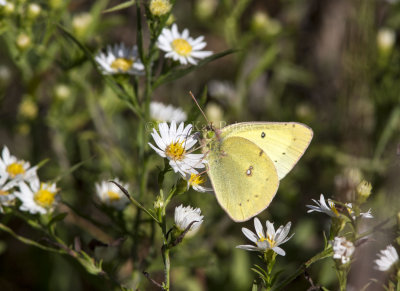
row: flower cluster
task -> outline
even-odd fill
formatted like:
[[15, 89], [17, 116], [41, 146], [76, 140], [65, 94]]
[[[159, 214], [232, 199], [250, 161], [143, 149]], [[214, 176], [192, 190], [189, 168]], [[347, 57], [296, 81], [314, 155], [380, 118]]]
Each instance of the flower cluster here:
[[19, 159], [11, 155], [8, 148], [4, 146], [2, 151], [2, 155], [0, 159], [0, 205], [7, 206], [11, 205], [15, 198], [19, 199], [21, 203], [19, 210], [29, 212], [33, 214], [39, 213], [44, 214], [53, 209], [56, 203], [58, 190], [55, 183], [42, 183], [37, 175], [37, 166], [31, 167], [29, 162]]
[[353, 243], [345, 238], [343, 237], [335, 237], [333, 242], [332, 243], [333, 252], [334, 252], [333, 258], [336, 259], [341, 260], [341, 263], [344, 264], [350, 262], [351, 257], [354, 252], [355, 248]]

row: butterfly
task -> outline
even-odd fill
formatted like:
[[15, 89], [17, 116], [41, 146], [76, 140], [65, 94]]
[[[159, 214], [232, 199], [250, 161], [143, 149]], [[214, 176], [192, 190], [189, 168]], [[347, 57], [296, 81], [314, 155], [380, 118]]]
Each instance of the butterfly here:
[[246, 221], [255, 216], [267, 208], [277, 192], [280, 180], [288, 174], [302, 156], [309, 145], [313, 136], [313, 130], [304, 124], [293, 122], [246, 122], [233, 124], [220, 129], [212, 129], [213, 137], [204, 139], [203, 151], [206, 155], [207, 165], [207, 171], [217, 199], [220, 205], [235, 222], [241, 222]]

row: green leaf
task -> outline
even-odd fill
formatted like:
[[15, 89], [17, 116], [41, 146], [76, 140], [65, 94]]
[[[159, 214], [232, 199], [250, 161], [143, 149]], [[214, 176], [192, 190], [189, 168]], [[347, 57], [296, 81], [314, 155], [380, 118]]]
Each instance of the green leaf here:
[[192, 72], [214, 60], [221, 58], [225, 56], [233, 53], [237, 51], [236, 50], [230, 49], [213, 55], [200, 61], [196, 66], [191, 66], [187, 68], [181, 69], [172, 70], [164, 75], [162, 75], [155, 81], [153, 85], [153, 89], [154, 89], [165, 83], [171, 82], [184, 76]]
[[64, 218], [69, 214], [67, 213], [61, 213], [57, 215], [50, 220], [49, 225], [50, 227], [53, 224], [61, 221], [65, 219]]
[[103, 13], [108, 13], [118, 11], [129, 7], [135, 4], [135, 2], [134, 0], [130, 0], [130, 1], [125, 2], [117, 5], [111, 8], [104, 10]]

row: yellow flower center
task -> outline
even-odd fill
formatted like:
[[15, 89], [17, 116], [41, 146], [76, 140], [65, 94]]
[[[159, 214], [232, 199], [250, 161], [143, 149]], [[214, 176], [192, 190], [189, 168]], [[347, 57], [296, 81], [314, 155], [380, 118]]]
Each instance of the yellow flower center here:
[[43, 189], [41, 186], [41, 189], [37, 192], [35, 194], [34, 198], [37, 203], [38, 204], [43, 207], [48, 208], [54, 203], [56, 193], [54, 193], [46, 189]]
[[110, 191], [107, 191], [107, 195], [108, 195], [110, 201], [116, 201], [121, 199], [121, 196], [116, 192], [112, 191], [108, 190]]
[[117, 58], [112, 62], [111, 67], [112, 69], [121, 71], [125, 72], [129, 70], [134, 62], [134, 60], [132, 59], [121, 58]]
[[200, 176], [202, 175], [196, 174], [194, 174], [192, 173], [189, 180], [189, 184], [192, 185], [199, 185], [205, 183], [206, 179], [207, 178]]
[[171, 143], [166, 149], [165, 151], [167, 156], [174, 160], [180, 160], [184, 158], [185, 152], [186, 152], [184, 147], [183, 146], [184, 141], [181, 142]]
[[167, 0], [152, 0], [150, 4], [150, 10], [153, 15], [157, 16], [161, 16], [166, 14], [170, 11], [172, 7], [171, 3]]
[[262, 235], [259, 234], [259, 238], [260, 237], [258, 241], [258, 242], [262, 242], [267, 241], [269, 244], [272, 249], [275, 246], [276, 242], [271, 238], [267, 235], [267, 238], [266, 238]]
[[332, 201], [328, 201], [329, 203], [329, 205], [331, 209], [334, 213], [337, 217], [338, 216], [340, 215], [338, 211], [335, 206], [335, 205]]
[[172, 47], [175, 52], [182, 56], [189, 56], [192, 51], [192, 46], [184, 39], [176, 39], [172, 41]]
[[16, 162], [7, 166], [6, 170], [12, 178], [13, 178], [20, 174], [24, 174], [25, 172], [25, 170], [23, 166], [24, 165], [23, 162]]
[[0, 195], [8, 195], [9, 193], [9, 192], [2, 190], [0, 190]]

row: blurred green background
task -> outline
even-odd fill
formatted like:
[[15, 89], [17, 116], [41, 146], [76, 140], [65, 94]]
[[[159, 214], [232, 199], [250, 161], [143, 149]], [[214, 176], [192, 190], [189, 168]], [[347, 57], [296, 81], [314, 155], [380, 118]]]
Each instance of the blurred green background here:
[[[373, 184], [373, 193], [367, 206], [372, 208], [374, 219], [365, 221], [364, 231], [400, 211], [399, 187], [400, 143], [400, 48], [397, 39], [400, 27], [400, 2], [380, 0], [196, 0], [176, 1], [172, 12], [180, 29], [187, 27], [193, 36], [204, 35], [208, 49], [217, 52], [232, 48], [237, 51], [156, 90], [152, 99], [181, 107], [187, 112], [196, 112], [188, 91], [200, 97], [207, 88], [204, 108], [211, 121], [229, 123], [245, 121], [298, 121], [309, 125], [314, 131], [314, 139], [301, 161], [281, 183], [278, 193], [267, 211], [258, 216], [263, 221], [269, 219], [278, 226], [291, 220], [295, 237], [283, 246], [287, 256], [278, 258], [276, 269], [283, 270], [282, 279], [323, 248], [324, 241], [323, 232], [329, 230], [328, 217], [321, 214], [307, 214], [305, 206], [321, 194], [345, 202], [351, 200], [355, 188], [363, 178]], [[43, 179], [52, 179], [59, 176], [62, 201], [56, 210], [70, 214], [58, 227], [58, 232], [71, 245], [77, 236], [91, 255], [104, 260], [104, 268], [128, 286], [141, 285], [140, 290], [157, 290], [141, 273], [144, 269], [157, 281], [162, 282], [161, 236], [149, 237], [150, 225], [144, 226], [134, 242], [131, 236], [118, 246], [89, 248], [92, 239], [109, 242], [123, 237], [124, 233], [113, 220], [113, 216], [96, 203], [94, 182], [116, 176], [130, 183], [132, 195], [140, 187], [135, 177], [137, 155], [135, 151], [136, 137], [129, 133], [137, 131], [137, 119], [105, 84], [80, 49], [55, 26], [60, 22], [94, 53], [110, 44], [122, 42], [132, 46], [136, 41], [136, 11], [133, 7], [113, 13], [101, 13], [104, 9], [117, 5], [119, 1], [56, 0], [36, 1], [13, 0], [14, 10], [7, 6], [0, 9], [0, 146], [7, 145], [13, 154], [34, 164], [46, 159], [50, 161], [38, 171]], [[205, 217], [201, 232], [172, 251], [172, 290], [250, 290], [255, 274], [249, 271], [253, 264], [261, 264], [256, 254], [236, 249], [236, 245], [249, 243], [241, 232], [241, 227], [253, 228], [252, 221], [239, 224], [232, 222], [217, 204], [213, 194], [191, 192], [179, 196], [169, 208], [172, 218], [174, 206], [181, 204], [200, 207]], [[73, 260], [44, 252], [22, 244], [5, 233], [0, 232], [0, 290], [112, 290], [107, 281], [89, 274]], [[384, 280], [384, 276], [372, 268], [377, 251], [387, 245], [394, 236], [393, 221], [370, 236], [368, 242], [357, 248], [348, 284], [356, 291], [373, 278]], [[332, 259], [327, 259], [312, 266], [309, 271], [314, 282], [335, 291], [337, 282]], [[156, 165], [162, 166], [162, 159], [154, 154], [148, 183], [149, 195], [142, 197], [143, 204], [150, 208], [158, 193]], [[33, 231], [23, 221], [16, 218], [6, 219], [0, 213], [0, 219], [19, 234], [40, 240], [41, 234]], [[301, 275], [286, 290], [307, 290], [310, 283]], [[136, 210], [131, 205], [122, 215], [131, 230]], [[32, 2], [41, 5], [40, 15], [33, 15], [27, 8]], [[381, 283], [372, 283], [368, 290], [380, 290]], [[71, 173], [70, 168], [83, 161], [83, 165]], [[137, 247], [138, 255], [132, 254], [133, 244]]]

